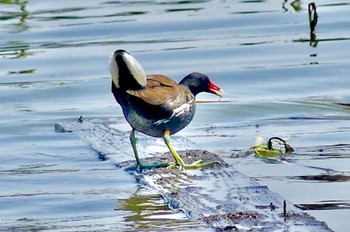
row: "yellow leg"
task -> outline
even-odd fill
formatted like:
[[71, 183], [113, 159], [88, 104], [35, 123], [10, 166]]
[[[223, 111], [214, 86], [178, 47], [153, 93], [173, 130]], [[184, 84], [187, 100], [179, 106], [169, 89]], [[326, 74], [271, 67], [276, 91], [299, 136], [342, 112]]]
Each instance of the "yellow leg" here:
[[186, 169], [193, 169], [211, 166], [215, 164], [220, 164], [219, 162], [215, 161], [211, 162], [207, 162], [205, 163], [201, 160], [196, 161], [191, 164], [185, 164], [185, 163], [180, 156], [173, 147], [170, 142], [170, 130], [166, 130], [163, 135], [163, 140], [164, 138], [165, 143], [169, 149], [175, 160], [177, 166], [180, 166]]
[[165, 142], [165, 143], [169, 149], [175, 160], [177, 166], [184, 166], [186, 165], [182, 159], [178, 154], [171, 144], [170, 141], [170, 130], [166, 130], [164, 133], [163, 138]]

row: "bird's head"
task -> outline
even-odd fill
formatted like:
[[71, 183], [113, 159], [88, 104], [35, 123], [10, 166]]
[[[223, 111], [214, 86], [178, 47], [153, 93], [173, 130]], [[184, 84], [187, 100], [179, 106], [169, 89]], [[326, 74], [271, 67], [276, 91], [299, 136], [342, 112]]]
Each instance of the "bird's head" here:
[[116, 88], [129, 89], [136, 89], [143, 88], [146, 84], [147, 80], [146, 75], [142, 67], [136, 59], [124, 50], [117, 50], [109, 57], [109, 68], [112, 78], [112, 80]]
[[191, 90], [192, 94], [196, 96], [198, 93], [203, 92], [207, 92], [218, 96], [221, 97], [224, 92], [223, 90], [212, 82], [210, 80], [208, 76], [204, 74], [196, 72], [193, 72], [184, 77], [179, 84], [185, 85], [186, 86]]

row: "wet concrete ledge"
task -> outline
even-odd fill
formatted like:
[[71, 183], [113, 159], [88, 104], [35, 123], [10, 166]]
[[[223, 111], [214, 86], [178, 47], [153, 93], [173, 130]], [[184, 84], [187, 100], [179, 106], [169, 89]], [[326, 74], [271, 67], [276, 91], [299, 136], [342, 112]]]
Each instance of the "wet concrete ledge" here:
[[[262, 186], [252, 179], [240, 173], [214, 153], [200, 150], [179, 151], [185, 162], [189, 163], [201, 159], [205, 161], [219, 160], [222, 165], [215, 165], [214, 167], [197, 170], [181, 170], [175, 167], [148, 170], [141, 173], [134, 171], [129, 171], [136, 179], [140, 183], [158, 191], [170, 208], [180, 209], [192, 220], [200, 221], [207, 227], [217, 231], [326, 231], [333, 231], [323, 222], [318, 221], [313, 217], [299, 209], [276, 193], [270, 191], [267, 186]], [[130, 146], [125, 132], [118, 131], [112, 124], [102, 122], [98, 121], [70, 122], [63, 122], [55, 125], [55, 131], [65, 133], [75, 133], [91, 145], [98, 155], [105, 160], [110, 160], [119, 168], [125, 169], [135, 164], [134, 160], [120, 162], [120, 151], [129, 151], [123, 146]], [[172, 161], [172, 157], [168, 152], [151, 156], [145, 160], [149, 162], [155, 161], [162, 162]], [[180, 140], [180, 144], [189, 147], [193, 147], [190, 141], [181, 138], [174, 141]], [[147, 144], [139, 144], [139, 147], [147, 146]], [[133, 157], [131, 152], [128, 157]]]

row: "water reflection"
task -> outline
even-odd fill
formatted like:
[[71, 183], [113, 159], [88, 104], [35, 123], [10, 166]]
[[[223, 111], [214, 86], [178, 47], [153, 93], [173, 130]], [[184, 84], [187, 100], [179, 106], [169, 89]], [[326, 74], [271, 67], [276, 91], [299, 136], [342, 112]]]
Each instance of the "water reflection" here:
[[[40, 133], [47, 135], [56, 121], [88, 114], [94, 117], [111, 117], [115, 121], [115, 114], [122, 117], [111, 104], [107, 85], [101, 84], [100, 77], [108, 78], [105, 59], [115, 47], [126, 46], [129, 50], [137, 51], [150, 70], [177, 75], [191, 68], [206, 70], [219, 78], [223, 86], [227, 85], [229, 104], [200, 105], [199, 110], [205, 111], [193, 124], [211, 129], [202, 133], [193, 132], [192, 139], [198, 141], [211, 150], [240, 149], [250, 146], [255, 134], [254, 125], [263, 125], [258, 131], [266, 135], [276, 134], [294, 139], [294, 145], [305, 146], [304, 160], [317, 163], [311, 165], [339, 169], [336, 162], [343, 165], [349, 157], [349, 145], [326, 147], [322, 145], [344, 143], [348, 133], [349, 107], [345, 105], [337, 108], [323, 98], [317, 102], [297, 102], [312, 96], [330, 96], [333, 102], [350, 102], [346, 88], [348, 68], [348, 56], [344, 50], [350, 41], [346, 28], [348, 19], [345, 7], [339, 7], [340, 3], [327, 1], [320, 4], [322, 24], [309, 38], [306, 6], [308, 2], [299, 0], [261, 1], [254, 0], [236, 1], [201, 1], [197, 0], [123, 1], [106, 0], [101, 2], [61, 1], [50, 2], [38, 1], [0, 0], [0, 18], [2, 35], [0, 51], [4, 66], [1, 88], [3, 101], [9, 109], [2, 111], [3, 134]], [[187, 220], [181, 213], [169, 210], [160, 195], [140, 190], [127, 199], [119, 200], [114, 213], [122, 218], [112, 218], [116, 223], [129, 224], [131, 228], [149, 228], [173, 226]], [[298, 179], [280, 178], [292, 188], [301, 183], [313, 186], [324, 185], [347, 185], [349, 174], [313, 169], [318, 172], [292, 172]], [[6, 167], [11, 162], [21, 168], [8, 170], [9, 175], [51, 171], [52, 178], [56, 178], [55, 168], [21, 167], [22, 159], [3, 160]], [[267, 171], [283, 165], [280, 159], [277, 165], [269, 165], [246, 154], [239, 160], [251, 160], [262, 165], [257, 170]], [[317, 199], [348, 199], [344, 197], [333, 196], [332, 187], [320, 194], [317, 190], [311, 193]], [[39, 147], [41, 139], [34, 139], [27, 152], [41, 152], [48, 147], [45, 143]], [[85, 180], [84, 186], [88, 189], [96, 188], [95, 183]], [[71, 160], [76, 168], [89, 161]], [[62, 149], [54, 148], [49, 153], [61, 155]], [[49, 217], [55, 217], [43, 206], [41, 211]], [[116, 182], [120, 189], [130, 188], [123, 182]], [[320, 61], [317, 67], [308, 65], [310, 61]], [[14, 144], [13, 149], [8, 151], [16, 155], [18, 148]], [[66, 197], [68, 204], [77, 200]], [[113, 198], [127, 198], [114, 193]], [[312, 203], [305, 200], [297, 198], [297, 202]], [[51, 161], [39, 157], [44, 164]], [[182, 18], [177, 22], [170, 22], [177, 17]], [[46, 199], [51, 200], [53, 196], [47, 194]], [[220, 112], [211, 114], [212, 108]], [[247, 170], [255, 165], [248, 163]], [[290, 43], [291, 38], [301, 38]], [[55, 88], [62, 84], [66, 88]], [[336, 125], [328, 130], [332, 122]], [[275, 183], [273, 177], [267, 180]], [[19, 181], [18, 188], [24, 188]], [[39, 186], [32, 182], [34, 189]], [[197, 17], [187, 17], [198, 13]], [[105, 212], [111, 209], [109, 204]], [[107, 221], [101, 218], [101, 224]], [[318, 42], [326, 46], [318, 46]], [[58, 207], [60, 202], [53, 204]]]
[[350, 181], [350, 176], [348, 175], [337, 175], [325, 174], [321, 174], [319, 175], [311, 175], [297, 176], [292, 178], [308, 181], [326, 182], [345, 182]]
[[6, 44], [7, 45], [0, 48], [0, 56], [1, 56], [6, 59], [22, 59], [27, 57], [28, 56], [34, 55], [34, 52], [31, 52], [29, 51], [31, 47], [29, 43], [22, 41], [10, 41]]
[[[316, 11], [316, 4], [312, 2], [308, 4], [308, 14], [309, 18], [310, 34], [309, 42], [311, 47], [317, 47], [318, 43], [318, 41], [316, 38], [316, 33], [315, 31], [318, 19], [318, 15]], [[302, 4], [301, 0], [294, 0], [296, 1], [292, 1], [289, 5], [292, 6], [292, 7], [295, 12], [299, 12], [303, 10], [301, 4], [302, 6]], [[289, 11], [287, 4], [288, 4], [288, 0], [284, 0], [282, 7], [285, 11]], [[297, 40], [294, 40], [294, 42], [297, 41], [303, 42], [307, 40], [301, 39]]]
[[201, 225], [193, 221], [188, 220], [185, 215], [181, 212], [169, 209], [165, 203], [163, 197], [158, 193], [154, 191], [149, 190], [144, 187], [140, 186], [134, 194], [127, 199], [119, 199], [116, 205], [115, 210], [119, 210], [130, 213], [130, 215], [124, 217], [124, 219], [128, 226], [129, 226], [136, 230], [158, 230], [162, 228], [167, 230], [173, 227], [177, 230], [181, 229], [181, 225], [185, 226], [187, 229], [192, 226], [197, 228]]
[[[293, 8], [294, 11], [298, 12], [302, 10], [301, 4], [301, 0], [296, 0], [292, 1], [289, 5]], [[288, 0], [284, 0], [284, 2], [282, 4], [282, 9], [284, 9], [284, 11], [289, 11], [288, 7], [289, 8], [287, 5], [288, 5]]]
[[8, 73], [9, 75], [16, 74], [31, 74], [35, 72], [37, 70], [34, 68], [32, 69], [28, 69], [16, 71], [9, 71]]
[[[0, 170], [0, 176], [4, 177], [7, 176], [18, 176], [27, 175], [40, 174], [54, 172], [66, 172], [66, 170], [56, 169], [53, 168], [58, 165], [56, 164], [35, 164], [31, 165], [23, 165], [19, 167], [12, 169], [8, 169]], [[77, 170], [70, 170], [74, 172]]]
[[158, 4], [174, 5], [192, 4], [202, 4], [206, 2], [208, 2], [211, 0], [183, 0], [179, 1], [163, 1]]
[[199, 11], [203, 9], [204, 8], [176, 8], [174, 9], [169, 9], [165, 11], [168, 12], [173, 12], [188, 11]]
[[310, 27], [310, 46], [315, 47], [317, 47], [318, 42], [316, 39], [316, 35], [315, 31], [318, 20], [318, 15], [316, 11], [316, 5], [315, 3], [311, 3], [308, 6], [309, 25]]
[[261, 3], [267, 1], [265, 0], [243, 0], [240, 2], [247, 3]]
[[15, 19], [19, 18], [19, 22], [15, 24], [15, 31], [12, 32], [19, 33], [25, 31], [29, 29], [29, 25], [26, 24], [26, 21], [30, 15], [31, 14], [27, 11], [26, 7], [28, 3], [27, 1], [13, 0], [0, 0], [0, 4], [9, 4], [18, 5], [20, 8], [20, 13], [16, 12], [15, 13], [11, 12], [12, 13], [5, 13], [4, 11], [2, 16], [0, 16], [0, 20], [3, 21], [8, 20]]
[[320, 203], [308, 204], [296, 204], [297, 207], [303, 210], [329, 210], [346, 209], [350, 209], [350, 202], [348, 201], [335, 200], [331, 200], [329, 201], [321, 201]]
[[[20, 33], [28, 30], [31, 27], [27, 24], [27, 20], [31, 14], [31, 13], [27, 11], [27, 7], [28, 1], [12, 0], [0, 0], [0, 4], [9, 5], [19, 6], [19, 11], [10, 12], [2, 11], [2, 15], [0, 17], [0, 21], [9, 22], [7, 27], [2, 28], [10, 28], [10, 33]], [[33, 54], [33, 53], [28, 52], [30, 45], [29, 43], [22, 41], [9, 41], [6, 46], [1, 46], [0, 51], [0, 55], [5, 58], [12, 59], [21, 59]], [[19, 23], [12, 23], [12, 21], [18, 19]], [[22, 71], [17, 71], [20, 72]]]

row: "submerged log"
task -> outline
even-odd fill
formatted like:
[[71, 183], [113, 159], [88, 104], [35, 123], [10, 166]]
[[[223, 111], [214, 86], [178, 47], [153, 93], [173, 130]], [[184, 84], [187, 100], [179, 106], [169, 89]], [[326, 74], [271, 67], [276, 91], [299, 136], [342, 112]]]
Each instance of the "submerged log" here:
[[[216, 165], [210, 168], [204, 168], [200, 170], [181, 170], [175, 167], [161, 168], [142, 172], [130, 171], [139, 183], [156, 190], [161, 194], [170, 208], [180, 209], [192, 220], [201, 221], [203, 225], [217, 231], [235, 230], [266, 231], [333, 231], [323, 222], [318, 221], [313, 217], [299, 209], [276, 193], [270, 191], [267, 186], [262, 186], [252, 179], [240, 173], [214, 153], [194, 149], [195, 145], [189, 140], [180, 136], [172, 136], [176, 148], [193, 148], [189, 150], [179, 151], [185, 162], [189, 163], [201, 159], [205, 161], [219, 161], [222, 165]], [[100, 158], [111, 160], [118, 168], [126, 168], [135, 164], [134, 160], [129, 161], [133, 156], [128, 139], [128, 132], [117, 130], [113, 122], [95, 120], [89, 121], [85, 119], [83, 123], [79, 122], [63, 122], [55, 125], [55, 131], [60, 132], [69, 132], [76, 133], [96, 151]], [[148, 153], [149, 157], [145, 161], [171, 162], [172, 156], [168, 153], [159, 153], [160, 147], [166, 147], [161, 142], [158, 146], [151, 137], [151, 141], [145, 137], [137, 146], [142, 148], [142, 154]]]

